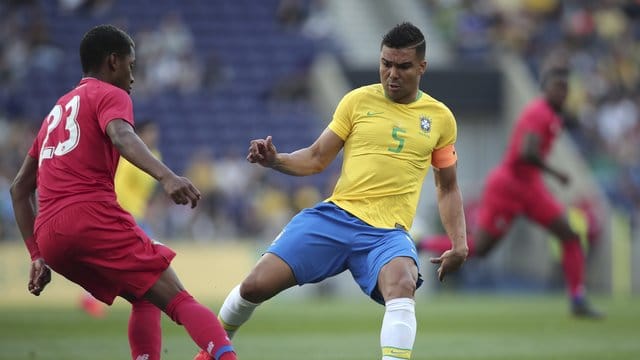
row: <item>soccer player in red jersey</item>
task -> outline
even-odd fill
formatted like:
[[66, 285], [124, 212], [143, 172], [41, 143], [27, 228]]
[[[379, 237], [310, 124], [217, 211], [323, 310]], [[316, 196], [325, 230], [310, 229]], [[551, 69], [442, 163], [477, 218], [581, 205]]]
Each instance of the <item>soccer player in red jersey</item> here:
[[[161, 344], [160, 309], [176, 322], [183, 325], [196, 344], [217, 360], [237, 359], [230, 342], [214, 313], [199, 303], [185, 290], [170, 264], [175, 254], [170, 248], [153, 241], [136, 223], [132, 216], [118, 205], [114, 189], [114, 176], [120, 155], [157, 180], [175, 203], [197, 205], [200, 193], [187, 178], [178, 176], [154, 156], [133, 130], [134, 120], [130, 91], [134, 80], [132, 73], [135, 60], [134, 42], [126, 33], [112, 25], [101, 25], [92, 29], [84, 35], [80, 45], [80, 57], [84, 76], [75, 88], [60, 98], [46, 118], [11, 187], [11, 193], [16, 219], [32, 260], [28, 288], [33, 295], [39, 295], [51, 279], [50, 268], [81, 286], [102, 302], [111, 305], [117, 295], [133, 304], [128, 333], [132, 359], [160, 360]], [[35, 197], [36, 188], [38, 193], [36, 214]]]
[[[584, 257], [578, 236], [569, 225], [564, 207], [558, 202], [544, 184], [542, 173], [548, 173], [564, 185], [568, 184], [569, 178], [565, 173], [549, 165], [546, 160], [554, 142], [563, 125], [560, 115], [568, 93], [568, 68], [556, 65], [544, 70], [542, 74], [542, 84], [543, 95], [529, 103], [522, 112], [511, 135], [505, 156], [500, 164], [491, 171], [486, 182], [483, 194], [473, 219], [467, 221], [475, 229], [467, 237], [470, 256], [486, 256], [503, 237], [516, 217], [523, 216], [544, 227], [561, 241], [562, 251], [562, 264], [573, 314], [580, 317], [598, 318], [603, 315], [591, 307], [585, 299], [584, 276]], [[440, 253], [451, 248], [451, 241], [444, 235], [425, 237], [419, 244], [419, 249]]]

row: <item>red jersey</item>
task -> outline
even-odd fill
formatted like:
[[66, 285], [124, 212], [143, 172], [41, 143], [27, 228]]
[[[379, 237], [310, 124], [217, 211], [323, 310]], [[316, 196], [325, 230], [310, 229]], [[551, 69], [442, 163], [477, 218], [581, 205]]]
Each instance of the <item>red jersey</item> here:
[[63, 208], [70, 204], [85, 201], [116, 201], [113, 180], [119, 158], [119, 154], [106, 133], [106, 126], [111, 120], [122, 119], [134, 125], [132, 100], [124, 90], [94, 78], [83, 78], [75, 88], [60, 98], [44, 121], [28, 154], [38, 161], [37, 187], [38, 195], [38, 213], [35, 226], [37, 228]]
[[540, 139], [540, 154], [543, 160], [547, 157], [551, 149], [556, 136], [560, 133], [562, 126], [561, 119], [548, 102], [543, 98], [537, 98], [527, 105], [520, 116], [512, 132], [505, 156], [500, 166], [520, 178], [529, 179], [540, 177], [541, 170], [537, 167], [524, 161], [520, 156], [523, 138], [525, 134], [530, 133], [536, 134]]

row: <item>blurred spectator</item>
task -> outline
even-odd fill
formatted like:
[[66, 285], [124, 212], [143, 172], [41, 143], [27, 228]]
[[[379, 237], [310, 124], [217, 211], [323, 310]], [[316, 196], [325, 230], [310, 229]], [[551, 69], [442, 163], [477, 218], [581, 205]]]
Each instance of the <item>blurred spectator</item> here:
[[251, 197], [253, 202], [252, 206], [255, 210], [256, 220], [260, 225], [262, 229], [262, 236], [267, 240], [273, 240], [286, 223], [290, 220], [293, 215], [289, 196], [283, 185], [273, 180], [264, 173], [257, 184], [252, 184], [256, 187], [253, 189], [254, 193]]
[[9, 186], [17, 171], [21, 165], [24, 159], [20, 154], [24, 154], [28, 151], [36, 131], [35, 127], [24, 121], [20, 122], [9, 122], [0, 117], [0, 152], [3, 156], [0, 156], [0, 241], [8, 239], [19, 239], [19, 233], [15, 223], [12, 204], [9, 194]]
[[491, 46], [488, 34], [491, 20], [491, 15], [487, 6], [481, 2], [469, 0], [464, 0], [460, 9], [455, 26], [455, 43], [456, 51], [462, 59], [472, 61], [488, 61], [490, 57]]
[[233, 68], [226, 64], [216, 51], [211, 50], [205, 60], [202, 82], [204, 86], [211, 90], [221, 87], [233, 80], [234, 76], [235, 76]]
[[29, 71], [40, 70], [51, 72], [57, 70], [63, 55], [61, 50], [53, 44], [49, 36], [48, 26], [40, 4], [36, 2], [26, 2], [8, 8], [0, 25], [0, 81], [10, 86], [17, 86], [25, 77]]
[[190, 179], [196, 188], [200, 190], [201, 194], [201, 198], [195, 210], [190, 212], [192, 215], [184, 225], [184, 231], [190, 237], [200, 240], [214, 240], [218, 237], [218, 229], [215, 228], [214, 220], [219, 213], [219, 208], [222, 204], [221, 193], [216, 181], [215, 174], [215, 165], [213, 157], [209, 150], [203, 148], [196, 151], [193, 156], [189, 161], [185, 172], [185, 176]]
[[195, 53], [193, 34], [184, 23], [181, 16], [177, 13], [168, 13], [160, 22], [160, 27], [156, 30], [145, 28], [135, 35], [137, 41], [140, 45], [137, 49], [137, 83], [138, 92], [145, 94], [162, 92], [166, 90], [176, 90], [181, 93], [191, 93], [200, 89], [202, 82], [202, 67]]
[[304, 20], [306, 16], [305, 12], [304, 7], [301, 0], [280, 0], [279, 3], [276, 14], [276, 18], [279, 24], [288, 29], [297, 29], [301, 25]]
[[58, 4], [60, 9], [64, 12], [68, 13], [79, 12], [83, 14], [87, 14], [93, 16], [100, 16], [105, 14], [110, 11], [114, 1], [112, 0], [58, 0]]
[[316, 43], [319, 51], [332, 53], [339, 56], [341, 52], [341, 47], [338, 39], [334, 31], [335, 27], [332, 16], [328, 11], [326, 0], [311, 0], [309, 8], [309, 13], [302, 25], [301, 32], [302, 34]]

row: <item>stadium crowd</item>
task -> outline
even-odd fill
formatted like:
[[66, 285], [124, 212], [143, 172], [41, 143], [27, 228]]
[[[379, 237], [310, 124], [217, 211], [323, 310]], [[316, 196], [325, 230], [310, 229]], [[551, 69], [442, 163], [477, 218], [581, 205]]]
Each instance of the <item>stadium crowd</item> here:
[[424, 0], [448, 42], [453, 44], [459, 62], [492, 62], [497, 51], [506, 51], [518, 56], [526, 62], [534, 76], [538, 76], [543, 58], [553, 50], [563, 51], [568, 55], [572, 70], [570, 81], [571, 90], [566, 113], [568, 130], [579, 149], [590, 165], [597, 180], [615, 207], [625, 212], [635, 224], [640, 220], [640, 149], [637, 145], [640, 140], [640, 32], [640, 0], [616, 0], [594, 1], [571, 0], [517, 1], [491, 0], [470, 1], [464, 0]]
[[[568, 105], [569, 131], [612, 203], [637, 222], [640, 217], [640, 115], [640, 3], [636, 0], [583, 1], [575, 0], [516, 1], [500, 0], [423, 0], [446, 40], [453, 46], [460, 62], [491, 62], [497, 51], [507, 51], [522, 57], [536, 76], [542, 59], [551, 49], [564, 49], [570, 56], [573, 71], [571, 76], [572, 92]], [[210, 239], [250, 238], [262, 235], [272, 236], [299, 209], [327, 196], [333, 184], [333, 176], [328, 176], [319, 183], [285, 183], [254, 167], [246, 166], [244, 157], [234, 153], [222, 153], [203, 147], [193, 152], [185, 163], [184, 171], [203, 192], [205, 199], [195, 213], [172, 206], [161, 196], [152, 196], [147, 218], [154, 235], [163, 238]], [[54, 38], [40, 0], [14, 1], [0, 3], [0, 152], [0, 240], [18, 238], [8, 193], [8, 187], [43, 115], [31, 106], [38, 100], [17, 95], [31, 71], [55, 75], [63, 60], [63, 51]], [[215, 52], [202, 53], [195, 44], [193, 31], [177, 13], [168, 13], [153, 26], [142, 28], [133, 35], [139, 42], [135, 98], [141, 99], [165, 92], [196, 93], [205, 89], [215, 89], [238, 80], [234, 68]], [[330, 21], [321, 1], [297, 1], [279, 0], [272, 19], [287, 31], [302, 33], [325, 50], [338, 51], [332, 38]], [[107, 0], [61, 0], [56, 3], [61, 12], [74, 12], [92, 16], [108, 16], [115, 2]], [[301, 70], [274, 86], [271, 96], [280, 99], [307, 97], [305, 72]], [[114, 23], [127, 21], [114, 16]]]
[[[182, 172], [202, 191], [203, 201], [194, 211], [175, 206], [160, 190], [152, 194], [144, 220], [153, 235], [161, 239], [185, 239], [201, 241], [222, 241], [226, 239], [250, 239], [260, 236], [273, 237], [293, 214], [327, 196], [332, 187], [332, 177], [328, 176], [319, 183], [279, 181], [279, 177], [265, 175], [266, 171], [247, 165], [243, 153], [231, 152], [225, 153], [207, 146], [200, 146], [186, 159], [181, 159]], [[9, 186], [27, 151], [44, 114], [29, 106], [38, 100], [22, 97], [33, 73], [59, 79], [64, 65], [62, 39], [52, 39], [52, 27], [46, 9], [54, 5], [34, 1], [5, 1], [0, 6], [0, 148], [3, 154], [0, 159], [0, 241], [19, 239], [9, 195]], [[142, 25], [133, 35], [138, 44], [134, 100], [153, 104], [166, 98], [166, 94], [190, 94], [223, 90], [230, 81], [239, 81], [233, 67], [226, 64], [221, 55], [210, 49], [197, 49], [194, 32], [179, 12], [168, 12], [151, 25]], [[336, 51], [322, 2], [273, 0], [273, 23], [290, 33], [298, 33], [314, 42], [320, 50]], [[89, 18], [99, 21], [108, 21], [125, 26], [132, 21], [114, 11], [117, 2], [107, 0], [60, 0], [53, 6], [56, 14]], [[295, 101], [306, 97], [306, 73], [303, 68], [283, 76], [283, 81], [275, 81], [272, 89], [258, 96], [273, 98], [280, 102]], [[68, 81], [78, 81], [78, 74], [72, 73], [73, 79]], [[245, 143], [237, 145], [244, 149]], [[162, 135], [160, 144], [163, 149]]]

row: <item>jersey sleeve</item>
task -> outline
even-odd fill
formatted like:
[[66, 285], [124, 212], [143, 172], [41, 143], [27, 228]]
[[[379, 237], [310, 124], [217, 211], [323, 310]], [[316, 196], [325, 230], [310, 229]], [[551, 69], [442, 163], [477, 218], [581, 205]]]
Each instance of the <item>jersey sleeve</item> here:
[[553, 120], [553, 116], [543, 109], [539, 107], [533, 107], [523, 115], [522, 130], [526, 133], [532, 133], [539, 136], [541, 138], [546, 138], [551, 131], [551, 124]]
[[96, 110], [98, 119], [99, 125], [103, 133], [106, 133], [106, 128], [109, 122], [116, 119], [122, 119], [134, 126], [133, 106], [131, 98], [124, 90], [118, 89], [113, 89], [106, 92], [98, 101]]
[[445, 107], [443, 118], [443, 122], [440, 134], [440, 137], [435, 147], [436, 150], [441, 149], [447, 146], [455, 143], [457, 138], [457, 127], [455, 119], [452, 113], [449, 109]]
[[28, 155], [37, 160], [39, 160], [41, 148], [42, 146], [42, 142], [45, 136], [46, 128], [48, 127], [46, 119], [45, 119], [34, 140], [28, 152]]
[[328, 127], [330, 129], [335, 133], [344, 141], [346, 140], [352, 129], [353, 121], [353, 114], [355, 101], [356, 101], [352, 91], [342, 98], [334, 113], [333, 118]]
[[40, 149], [38, 138], [35, 138], [28, 152], [28, 155], [37, 160], [39, 159], [39, 147]]

